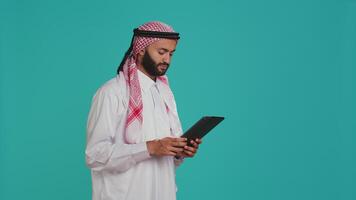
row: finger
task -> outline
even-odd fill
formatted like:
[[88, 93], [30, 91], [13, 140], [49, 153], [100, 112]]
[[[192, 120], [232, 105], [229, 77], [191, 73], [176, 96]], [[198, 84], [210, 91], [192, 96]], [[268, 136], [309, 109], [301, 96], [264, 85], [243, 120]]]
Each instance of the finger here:
[[174, 152], [167, 152], [166, 155], [172, 156], [176, 156], [178, 154]]
[[172, 142], [171, 145], [177, 147], [183, 147], [187, 145], [187, 142], [183, 141], [178, 141], [180, 142], [175, 141], [177, 142]]
[[185, 153], [186, 157], [193, 157], [194, 155], [194, 153], [187, 150], [184, 150], [184, 155]]
[[196, 143], [201, 144], [202, 142], [202, 140], [198, 138], [196, 139]]
[[169, 146], [167, 149], [172, 152], [179, 153], [183, 151], [185, 149], [181, 148], [177, 148], [172, 146]]
[[188, 146], [185, 146], [184, 149], [185, 151], [189, 151], [195, 153], [197, 151], [196, 148]]
[[182, 142], [187, 141], [187, 138], [177, 137], [166, 137], [163, 139], [168, 141], [175, 142]]
[[178, 144], [178, 142], [185, 142], [186, 140], [186, 138], [181, 138], [167, 137], [163, 138], [165, 139], [160, 139], [164, 141], [165, 141], [169, 144], [171, 145]]
[[198, 144], [192, 140], [190, 142], [196, 149], [198, 146]]
[[187, 138], [183, 137], [168, 137], [170, 140], [178, 142], [182, 142], [187, 141]]
[[175, 156], [178, 154], [175, 152], [171, 151], [167, 149], [161, 152], [162, 157], [163, 156]]

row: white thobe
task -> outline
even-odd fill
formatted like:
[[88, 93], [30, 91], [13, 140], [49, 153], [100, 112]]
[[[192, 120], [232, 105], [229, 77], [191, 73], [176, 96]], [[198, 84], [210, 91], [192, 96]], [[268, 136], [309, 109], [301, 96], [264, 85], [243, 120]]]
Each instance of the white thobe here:
[[157, 157], [149, 155], [145, 141], [172, 136], [168, 116], [160, 90], [159, 85], [144, 74], [138, 70], [138, 76], [141, 88], [143, 107], [143, 120], [141, 138], [140, 142], [135, 144], [125, 144], [123, 135], [126, 120], [128, 101], [127, 94], [122, 92], [122, 83], [120, 89], [120, 81], [125, 80], [118, 75], [99, 88], [93, 98], [92, 104], [88, 119], [87, 130], [86, 163], [91, 170], [92, 182], [92, 200], [176, 200], [175, 167], [181, 163], [181, 160], [177, 160], [170, 156]]

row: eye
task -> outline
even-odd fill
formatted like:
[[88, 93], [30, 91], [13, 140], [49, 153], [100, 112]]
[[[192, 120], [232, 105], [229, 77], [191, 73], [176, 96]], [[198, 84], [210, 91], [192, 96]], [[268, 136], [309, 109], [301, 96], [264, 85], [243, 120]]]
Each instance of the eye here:
[[164, 55], [165, 53], [165, 51], [161, 50], [160, 50], [157, 52], [161, 55]]

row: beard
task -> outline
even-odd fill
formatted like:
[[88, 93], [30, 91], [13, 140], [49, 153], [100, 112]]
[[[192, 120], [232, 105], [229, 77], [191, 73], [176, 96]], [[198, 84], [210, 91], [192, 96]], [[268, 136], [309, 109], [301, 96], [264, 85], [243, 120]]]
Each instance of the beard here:
[[169, 67], [169, 64], [165, 62], [156, 64], [155, 62], [149, 54], [147, 50], [144, 55], [142, 60], [142, 64], [143, 68], [147, 71], [148, 74], [155, 77], [160, 76], [164, 76], [167, 71]]

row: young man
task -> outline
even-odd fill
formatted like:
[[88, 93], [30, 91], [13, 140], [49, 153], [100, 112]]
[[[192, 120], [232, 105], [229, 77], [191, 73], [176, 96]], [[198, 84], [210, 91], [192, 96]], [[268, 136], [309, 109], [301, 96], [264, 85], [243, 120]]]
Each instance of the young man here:
[[[169, 87], [167, 78], [165, 74], [168, 69], [180, 35], [175, 32], [171, 27], [161, 22], [154, 21], [146, 23], [135, 29], [131, 44], [118, 69], [116, 77], [110, 80], [98, 89], [92, 100], [92, 104], [88, 119], [87, 130], [86, 163], [91, 170], [92, 182], [92, 195], [94, 200], [176, 200], [175, 168], [182, 162], [185, 157], [193, 157], [196, 153], [201, 140], [188, 141], [184, 138], [180, 138], [182, 131], [173, 94]], [[192, 142], [192, 147], [188, 146], [186, 142]]]

